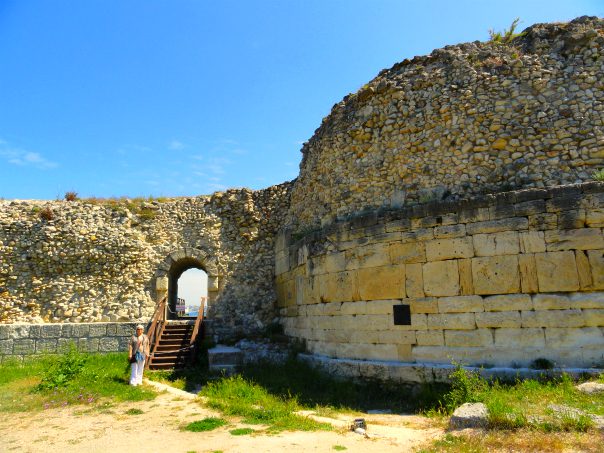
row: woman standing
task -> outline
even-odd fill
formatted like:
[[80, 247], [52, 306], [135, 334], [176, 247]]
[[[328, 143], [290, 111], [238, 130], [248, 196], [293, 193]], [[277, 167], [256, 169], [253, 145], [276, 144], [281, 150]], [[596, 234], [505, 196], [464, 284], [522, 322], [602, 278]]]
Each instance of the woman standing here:
[[146, 360], [150, 354], [149, 339], [143, 332], [143, 325], [136, 325], [136, 333], [131, 338], [129, 345], [129, 353], [128, 357], [131, 364], [131, 372], [130, 385], [134, 386], [141, 385], [142, 383], [143, 372]]

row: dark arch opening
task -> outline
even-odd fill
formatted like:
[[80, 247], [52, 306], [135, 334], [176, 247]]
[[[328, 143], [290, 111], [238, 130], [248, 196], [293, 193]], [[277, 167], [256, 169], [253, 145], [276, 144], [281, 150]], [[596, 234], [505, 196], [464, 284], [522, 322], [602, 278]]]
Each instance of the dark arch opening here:
[[206, 270], [199, 261], [193, 258], [188, 257], [179, 260], [172, 265], [169, 273], [168, 296], [168, 319], [181, 319], [184, 317], [179, 315], [177, 309], [177, 305], [179, 305], [179, 280], [184, 273], [189, 270], [194, 269], [202, 270], [205, 274], [205, 278], [207, 279], [208, 274]]

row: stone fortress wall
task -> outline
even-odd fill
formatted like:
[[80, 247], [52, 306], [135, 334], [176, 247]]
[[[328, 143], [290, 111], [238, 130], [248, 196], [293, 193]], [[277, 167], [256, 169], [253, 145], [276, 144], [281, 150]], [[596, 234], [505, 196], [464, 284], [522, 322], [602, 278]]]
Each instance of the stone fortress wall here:
[[[303, 148], [298, 179], [259, 191], [235, 189], [206, 196], [143, 203], [134, 207], [126, 203], [0, 201], [0, 322], [12, 328], [0, 331], [1, 355], [16, 354], [16, 340], [33, 340], [35, 352], [44, 325], [65, 324], [65, 332], [49, 331], [58, 342], [80, 323], [103, 323], [108, 333], [114, 324], [150, 320], [160, 289], [186, 267], [197, 266], [209, 272], [212, 332], [220, 339], [258, 332], [280, 318], [288, 335], [305, 340], [310, 351], [330, 357], [447, 363], [453, 358], [475, 363], [520, 363], [543, 355], [562, 364], [588, 366], [601, 362], [604, 292], [602, 185], [592, 182], [594, 172], [604, 167], [604, 19], [583, 17], [566, 24], [537, 24], [510, 43], [476, 42], [452, 46], [394, 65], [338, 104]], [[394, 325], [394, 310], [400, 318], [410, 311], [410, 325]], [[52, 212], [51, 221], [40, 218], [47, 207]]]
[[[339, 222], [296, 241], [287, 231], [281, 234], [277, 243], [276, 270], [280, 309], [287, 335], [306, 341], [308, 352], [334, 358], [446, 364], [455, 361], [470, 365], [527, 366], [536, 358], [545, 358], [562, 366], [589, 367], [604, 364], [604, 183], [587, 183], [549, 189], [533, 189], [503, 193], [462, 202], [436, 203], [367, 214], [345, 222]], [[395, 325], [394, 311], [397, 306], [407, 306], [411, 315], [408, 324]]]
[[[83, 323], [148, 322], [154, 311], [157, 297], [156, 286], [157, 278], [169, 274], [171, 266], [181, 263], [199, 266], [209, 273], [210, 314], [215, 334], [235, 335], [264, 329], [275, 318], [274, 307], [275, 294], [272, 283], [275, 235], [287, 210], [289, 187], [287, 183], [260, 191], [241, 189], [219, 192], [212, 195], [167, 201], [148, 201], [135, 208], [126, 202], [56, 201], [0, 201], [0, 324]], [[1, 340], [3, 354], [11, 354], [8, 339], [34, 339], [30, 334], [22, 335], [10, 331]], [[52, 220], [42, 220], [41, 212], [47, 209], [52, 213]], [[76, 342], [84, 338], [75, 335]]]

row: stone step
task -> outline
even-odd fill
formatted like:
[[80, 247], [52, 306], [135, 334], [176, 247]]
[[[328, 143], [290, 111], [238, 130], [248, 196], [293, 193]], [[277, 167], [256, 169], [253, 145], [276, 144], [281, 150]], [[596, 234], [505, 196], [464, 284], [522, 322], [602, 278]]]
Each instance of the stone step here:
[[243, 362], [243, 353], [240, 349], [222, 345], [217, 345], [217, 346], [208, 350], [209, 370], [215, 372], [234, 373], [237, 367], [241, 366]]

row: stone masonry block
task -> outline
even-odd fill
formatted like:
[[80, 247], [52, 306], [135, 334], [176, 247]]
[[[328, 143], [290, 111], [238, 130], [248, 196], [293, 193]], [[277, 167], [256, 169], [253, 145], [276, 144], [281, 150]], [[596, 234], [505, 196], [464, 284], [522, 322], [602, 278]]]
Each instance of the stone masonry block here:
[[398, 299], [405, 297], [405, 265], [401, 265], [385, 266], [360, 269], [357, 271], [358, 275], [358, 286], [360, 299], [369, 301], [370, 300]]
[[545, 237], [545, 233], [542, 231], [538, 231], [533, 230], [529, 231], [521, 232], [519, 234], [520, 252], [524, 254], [529, 253], [538, 253], [546, 251]]
[[462, 223], [460, 224], [441, 226], [436, 226], [434, 229], [434, 237], [438, 239], [443, 238], [453, 238], [464, 237], [466, 234], [466, 229], [465, 224]]
[[554, 349], [573, 348], [579, 348], [585, 346], [599, 346], [604, 347], [604, 336], [601, 330], [597, 327], [587, 327], [583, 328], [545, 328], [545, 336], [546, 346]]
[[389, 244], [389, 251], [390, 261], [392, 264], [413, 263], [422, 263], [426, 262], [425, 242], [396, 242]]
[[538, 328], [502, 328], [494, 330], [494, 343], [496, 348], [537, 348], [545, 346], [545, 338], [544, 329]]
[[542, 214], [530, 215], [528, 219], [529, 221], [529, 228], [532, 230], [550, 230], [557, 229], [557, 215], [552, 213], [540, 213]]
[[377, 243], [351, 249], [346, 251], [346, 269], [349, 270], [390, 265], [389, 244], [385, 243]]
[[2, 339], [4, 340], [0, 340], [0, 356], [5, 355], [12, 355], [13, 351], [13, 341], [15, 340], [9, 339]]
[[99, 338], [80, 338], [77, 343], [77, 347], [79, 351], [84, 352], [98, 352], [99, 348]]
[[525, 293], [537, 293], [539, 289], [536, 263], [534, 254], [522, 254], [518, 256], [519, 267], [521, 282], [521, 290]]
[[515, 214], [519, 217], [532, 215], [541, 213], [545, 212], [545, 200], [532, 200], [523, 202], [515, 204]]
[[554, 230], [545, 232], [545, 239], [547, 246], [547, 251], [580, 250], [591, 250], [604, 248], [604, 239], [600, 228], [579, 228], [581, 229], [563, 230]]
[[476, 313], [476, 324], [478, 328], [521, 328], [521, 317], [519, 311], [501, 311], [499, 312], [492, 312]]
[[451, 347], [488, 347], [493, 345], [493, 336], [490, 329], [478, 329], [469, 331], [457, 330], [444, 330], [445, 340], [445, 345]]
[[17, 324], [15, 325], [11, 325], [10, 328], [8, 335], [9, 338], [14, 340], [28, 338], [29, 336], [29, 325], [21, 325]]
[[574, 251], [580, 287], [583, 290], [587, 290], [592, 288], [593, 284], [591, 269], [586, 251], [580, 250], [576, 250]]
[[9, 333], [11, 326], [7, 324], [0, 324], [0, 340], [5, 340], [9, 339]]
[[99, 342], [98, 351], [101, 352], [116, 352], [120, 350], [119, 347], [119, 343], [117, 338], [101, 338]]
[[570, 251], [562, 251], [558, 252], [536, 253], [535, 257], [539, 287], [540, 292], [576, 291], [580, 288], [574, 252]]
[[474, 294], [474, 290], [472, 272], [471, 263], [471, 259], [460, 259], [458, 261], [460, 284], [460, 295], [469, 295]]
[[567, 230], [585, 227], [586, 214], [584, 209], [580, 209], [578, 210], [574, 210], [562, 211], [558, 213], [558, 225], [559, 229], [563, 230]]
[[43, 338], [41, 339], [37, 339], [35, 343], [35, 353], [57, 353], [58, 340], [55, 338]]
[[479, 207], [477, 208], [466, 208], [462, 210], [459, 214], [459, 219], [460, 223], [473, 223], [486, 221], [490, 220], [490, 215], [488, 207]]
[[474, 313], [453, 313], [449, 314], [427, 314], [428, 328], [430, 330], [434, 329], [443, 330], [447, 329], [456, 330], [470, 330], [476, 328]]
[[337, 253], [331, 253], [324, 255], [323, 269], [322, 269], [324, 273], [333, 273], [340, 272], [346, 270], [347, 265], [346, 254], [341, 252]]
[[402, 331], [398, 330], [396, 331], [382, 331], [378, 332], [378, 342], [388, 344], [416, 344], [416, 331]]
[[326, 274], [319, 276], [319, 296], [321, 302], [346, 301], [358, 300], [358, 286], [356, 272], [352, 271], [345, 271], [332, 274]]
[[360, 330], [351, 332], [347, 331], [339, 331], [346, 339], [337, 342], [350, 343], [368, 343], [370, 344], [379, 342], [379, 337], [380, 331], [367, 331]]
[[519, 236], [517, 232], [513, 231], [488, 234], [477, 234], [473, 236], [474, 249], [476, 256], [514, 255], [519, 254]]
[[604, 327], [604, 309], [582, 309], [583, 315], [585, 321], [585, 325], [589, 327]]
[[483, 299], [479, 296], [457, 296], [443, 297], [438, 299], [438, 309], [439, 313], [457, 313], [480, 312], [484, 311]]
[[372, 301], [368, 301], [365, 306], [366, 314], [371, 315], [393, 314], [393, 305], [400, 304], [402, 300], [374, 300]]
[[411, 313], [438, 313], [438, 300], [433, 297], [427, 297], [425, 298], [414, 298], [406, 299], [402, 300], [402, 303], [409, 304], [410, 306]]
[[592, 273], [593, 289], [604, 289], [604, 250], [589, 250], [588, 255], [589, 261]]
[[13, 339], [13, 354], [18, 355], [22, 355], [31, 354], [35, 353], [35, 339]]
[[456, 260], [450, 260], [446, 261], [440, 261], [423, 264], [424, 293], [428, 296], [451, 296], [459, 294], [459, 272], [458, 265]]
[[416, 331], [416, 339], [417, 345], [424, 346], [444, 346], [444, 330], [427, 330], [425, 331]]
[[537, 294], [532, 296], [533, 306], [535, 310], [550, 310], [571, 309], [571, 302], [568, 296], [564, 294]]
[[89, 335], [90, 324], [72, 324], [72, 336], [75, 337], [85, 337]]
[[604, 227], [604, 209], [591, 209], [586, 212], [586, 225], [593, 228], [596, 227]]
[[437, 239], [426, 242], [426, 257], [428, 262], [447, 260], [457, 258], [470, 258], [474, 256], [472, 240], [469, 236], [463, 238]]
[[527, 294], [511, 294], [507, 295], [500, 295], [485, 297], [483, 301], [485, 311], [494, 312], [521, 311], [519, 310], [532, 310], [533, 308], [531, 296]]
[[472, 258], [472, 266], [473, 282], [476, 294], [499, 294], [516, 293], [520, 291], [520, 279], [518, 261], [518, 256], [504, 255], [501, 256]]
[[107, 331], [106, 324], [102, 324], [101, 323], [97, 324], [91, 324], [89, 330], [89, 336], [92, 337], [104, 337], [107, 335]]
[[604, 309], [604, 292], [587, 292], [585, 293], [571, 293], [569, 296], [571, 303], [572, 308]]
[[423, 282], [423, 278], [422, 265], [418, 263], [408, 264], [407, 263], [405, 271], [405, 281], [406, 295], [409, 297], [424, 297]]
[[339, 312], [343, 315], [362, 314], [366, 314], [366, 308], [367, 302], [363, 301], [357, 301], [353, 302], [348, 302], [342, 303]]
[[550, 310], [528, 311], [521, 311], [522, 325], [524, 327], [581, 327], [585, 326], [585, 320], [582, 311], [577, 309], [572, 309], [568, 310]]
[[470, 223], [466, 225], [467, 234], [471, 235], [485, 233], [493, 233], [507, 231], [511, 231], [528, 230], [529, 224], [528, 219], [524, 217], [513, 217], [504, 219], [487, 221], [483, 222]]

